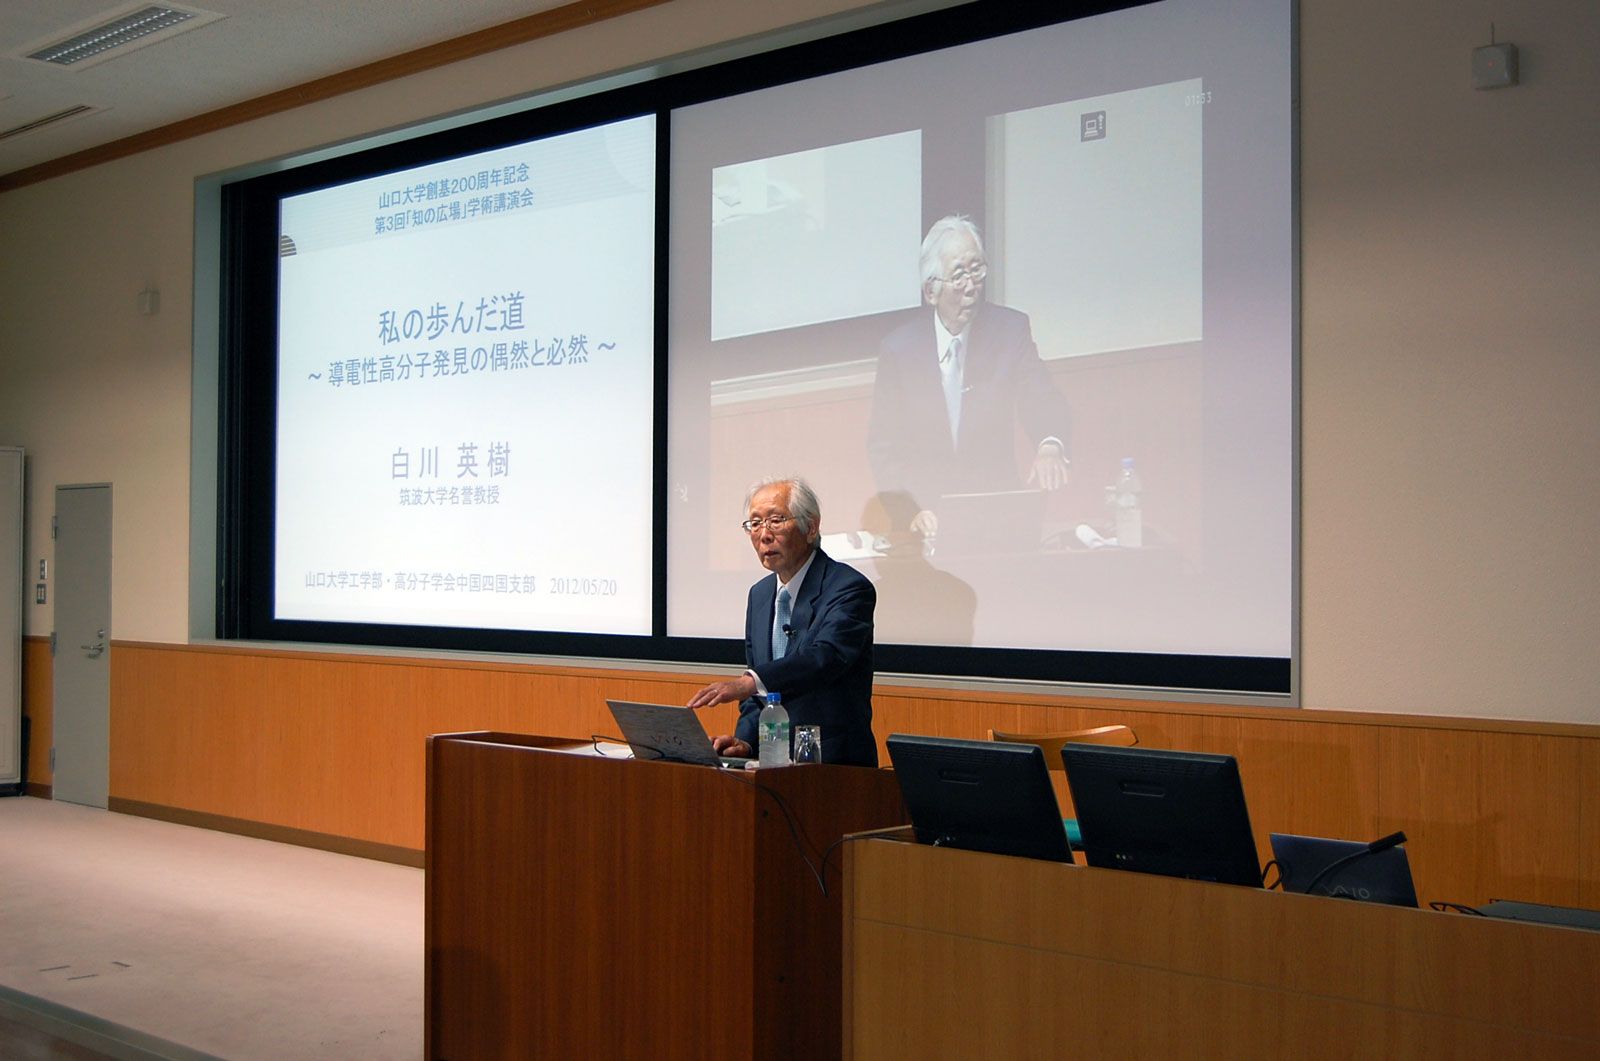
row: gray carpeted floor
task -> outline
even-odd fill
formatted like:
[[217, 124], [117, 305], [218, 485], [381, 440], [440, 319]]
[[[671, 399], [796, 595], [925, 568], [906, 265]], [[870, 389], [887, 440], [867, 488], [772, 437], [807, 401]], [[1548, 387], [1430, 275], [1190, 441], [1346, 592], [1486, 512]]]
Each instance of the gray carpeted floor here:
[[121, 1057], [320, 1058], [416, 1058], [422, 1053], [423, 873], [419, 870], [38, 799], [0, 798], [0, 1015]]

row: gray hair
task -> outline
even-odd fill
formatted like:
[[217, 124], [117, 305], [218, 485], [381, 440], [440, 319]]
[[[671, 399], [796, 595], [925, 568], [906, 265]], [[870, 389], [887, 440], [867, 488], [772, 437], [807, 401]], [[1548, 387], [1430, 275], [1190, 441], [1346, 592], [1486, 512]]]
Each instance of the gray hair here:
[[801, 478], [792, 476], [764, 478], [752, 484], [745, 495], [744, 510], [747, 514], [753, 498], [760, 491], [772, 486], [782, 485], [787, 487], [789, 510], [803, 534], [809, 534], [818, 527], [820, 520], [820, 505], [812, 488]]
[[946, 243], [961, 235], [969, 236], [976, 245], [980, 256], [984, 256], [983, 242], [977, 228], [967, 215], [951, 214], [940, 219], [931, 226], [921, 246], [920, 264], [921, 278], [924, 288], [931, 281], [939, 278], [940, 256]]

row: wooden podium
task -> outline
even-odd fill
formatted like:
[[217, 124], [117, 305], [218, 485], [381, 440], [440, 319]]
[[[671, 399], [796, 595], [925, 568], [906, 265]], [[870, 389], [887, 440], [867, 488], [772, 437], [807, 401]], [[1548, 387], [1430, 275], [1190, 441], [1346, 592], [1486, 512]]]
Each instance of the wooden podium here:
[[834, 850], [827, 867], [828, 897], [799, 851], [812, 860], [842, 835], [904, 822], [898, 787], [891, 772], [820, 764], [744, 772], [599, 756], [587, 741], [496, 733], [435, 735], [428, 740], [425, 963], [425, 1040], [428, 1059], [467, 1061], [498, 1057], [807, 1058], [838, 1056], [841, 1050], [842, 852]]

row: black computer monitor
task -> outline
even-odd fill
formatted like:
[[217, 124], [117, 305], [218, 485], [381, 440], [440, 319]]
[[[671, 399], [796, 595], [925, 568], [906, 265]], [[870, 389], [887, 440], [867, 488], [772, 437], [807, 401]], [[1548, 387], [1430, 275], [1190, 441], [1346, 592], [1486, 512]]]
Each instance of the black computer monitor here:
[[1068, 744], [1061, 751], [1088, 865], [1259, 887], [1262, 877], [1236, 761], [1232, 756], [1154, 749]]
[[1039, 746], [898, 734], [889, 736], [887, 745], [906, 807], [920, 842], [986, 852], [1064, 862], [1072, 860], [1061, 816], [1042, 750]]

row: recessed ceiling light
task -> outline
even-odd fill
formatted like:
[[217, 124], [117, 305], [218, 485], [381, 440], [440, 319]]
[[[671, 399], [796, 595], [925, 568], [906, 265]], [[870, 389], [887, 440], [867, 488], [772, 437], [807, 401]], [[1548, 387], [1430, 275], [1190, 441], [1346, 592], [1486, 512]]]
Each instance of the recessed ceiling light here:
[[100, 112], [108, 108], [86, 105], [76, 105], [63, 110], [10, 128], [0, 129], [0, 141], [4, 141], [20, 136], [72, 119]]
[[221, 14], [169, 4], [136, 3], [119, 9], [45, 40], [27, 46], [12, 54], [17, 57], [75, 69], [92, 65], [223, 18]]

